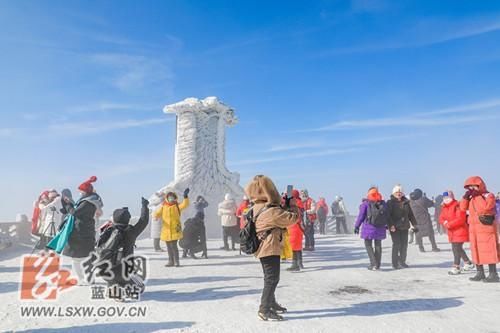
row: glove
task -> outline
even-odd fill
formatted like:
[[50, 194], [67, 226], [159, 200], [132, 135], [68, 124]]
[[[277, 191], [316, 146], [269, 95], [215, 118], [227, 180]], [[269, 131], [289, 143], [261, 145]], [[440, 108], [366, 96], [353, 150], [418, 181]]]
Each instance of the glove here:
[[416, 233], [420, 230], [416, 227], [413, 227], [413, 232]]
[[189, 195], [190, 190], [191, 189], [187, 188], [185, 189], [183, 194], [184, 198], [188, 198], [188, 193]]
[[463, 199], [467, 200], [471, 200], [470, 199], [472, 196], [472, 192], [471, 190], [467, 190], [464, 195], [463, 198]]
[[480, 192], [475, 190], [471, 190], [470, 193], [471, 191], [470, 195], [471, 193], [471, 197], [475, 197], [480, 195]]
[[145, 207], [149, 206], [149, 201], [143, 197], [142, 196], [141, 202], [142, 200], [142, 206]]
[[360, 227], [359, 229], [359, 227], [355, 227], [354, 230], [354, 234], [359, 234]]

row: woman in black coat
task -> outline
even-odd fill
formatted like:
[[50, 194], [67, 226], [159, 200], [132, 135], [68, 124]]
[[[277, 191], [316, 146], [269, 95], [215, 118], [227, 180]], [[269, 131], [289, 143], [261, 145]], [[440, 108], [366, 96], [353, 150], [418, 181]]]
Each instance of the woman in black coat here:
[[77, 188], [81, 191], [82, 195], [76, 204], [74, 208], [71, 208], [69, 213], [75, 217], [73, 230], [63, 253], [65, 255], [73, 258], [73, 269], [77, 276], [80, 284], [86, 284], [84, 271], [82, 265], [83, 261], [88, 258], [95, 248], [95, 244], [96, 240], [95, 236], [96, 232], [95, 221], [95, 217], [102, 215], [102, 210], [103, 204], [99, 195], [95, 193], [92, 184], [98, 178], [92, 177]]
[[185, 226], [183, 232], [183, 239], [181, 240], [179, 245], [184, 249], [183, 254], [183, 258], [187, 257], [188, 253], [193, 259], [197, 259], [194, 253], [202, 252], [202, 257], [208, 260], [206, 238], [206, 233], [204, 221], [204, 212], [197, 212], [195, 217], [189, 219], [185, 222]]
[[392, 248], [392, 265], [394, 269], [409, 268], [406, 263], [408, 243], [408, 232], [411, 227], [415, 233], [419, 230], [416, 227], [417, 223], [412, 211], [409, 200], [404, 195], [401, 185], [396, 185], [393, 190], [391, 198], [387, 202], [387, 209], [390, 217], [388, 226], [393, 243]]

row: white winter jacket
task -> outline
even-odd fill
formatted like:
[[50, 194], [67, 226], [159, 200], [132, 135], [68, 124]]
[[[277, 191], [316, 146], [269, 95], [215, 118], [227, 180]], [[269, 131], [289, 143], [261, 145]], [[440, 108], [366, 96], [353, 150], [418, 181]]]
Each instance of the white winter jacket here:
[[232, 199], [227, 199], [220, 203], [218, 207], [218, 215], [221, 216], [221, 225], [224, 227], [229, 227], [236, 226], [238, 222], [236, 215], [237, 207], [236, 202]]
[[162, 223], [161, 219], [155, 219], [151, 218], [150, 227], [150, 237], [153, 239], [159, 239], [161, 234], [162, 227]]
[[[57, 197], [51, 202], [45, 205], [40, 203], [39, 207], [41, 211], [40, 214], [40, 224], [38, 230], [41, 235], [48, 236], [54, 236], [57, 232], [58, 228], [62, 221], [62, 214], [60, 211], [62, 208], [61, 198]], [[50, 222], [54, 222], [54, 229], [50, 228]]]

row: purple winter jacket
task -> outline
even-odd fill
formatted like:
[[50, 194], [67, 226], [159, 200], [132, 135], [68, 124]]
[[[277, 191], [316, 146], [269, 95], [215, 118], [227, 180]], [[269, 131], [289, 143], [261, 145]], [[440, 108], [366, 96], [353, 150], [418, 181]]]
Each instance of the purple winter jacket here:
[[500, 200], [496, 200], [496, 217], [497, 223], [500, 223]]
[[[368, 223], [367, 218], [369, 206], [369, 200], [364, 200], [360, 207], [359, 214], [356, 221], [355, 226], [359, 228], [362, 225], [360, 236], [362, 239], [369, 240], [382, 240], [386, 238], [386, 233], [387, 227], [385, 226], [381, 227], [377, 227], [373, 225]], [[385, 206], [385, 201], [384, 204]]]

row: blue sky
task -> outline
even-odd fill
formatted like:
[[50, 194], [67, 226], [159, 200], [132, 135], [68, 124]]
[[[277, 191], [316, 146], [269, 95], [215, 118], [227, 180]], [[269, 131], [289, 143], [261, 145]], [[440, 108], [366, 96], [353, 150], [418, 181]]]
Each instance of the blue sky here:
[[376, 183], [387, 196], [395, 183], [402, 183], [408, 191], [421, 186], [430, 196], [449, 188], [459, 191], [466, 176], [482, 174], [492, 190], [500, 190], [499, 166], [500, 84], [500, 4], [496, 1], [423, 1], [341, 0], [325, 1], [0, 1], [0, 147], [2, 154], [2, 188], [8, 192], [0, 204], [0, 219], [12, 219], [17, 212], [30, 212], [32, 201], [43, 188], [74, 187], [94, 173], [99, 179], [96, 186], [103, 197], [108, 214], [116, 207], [130, 206], [135, 212], [141, 195], [148, 196], [173, 178], [174, 121], [162, 113], [162, 106], [190, 97], [217, 96], [236, 110], [241, 122], [227, 132], [227, 159], [230, 170], [240, 172], [243, 186], [255, 173], [269, 174], [282, 189], [289, 183], [308, 188], [313, 196], [326, 196], [329, 202], [337, 194], [342, 194], [353, 211], [369, 186]]

